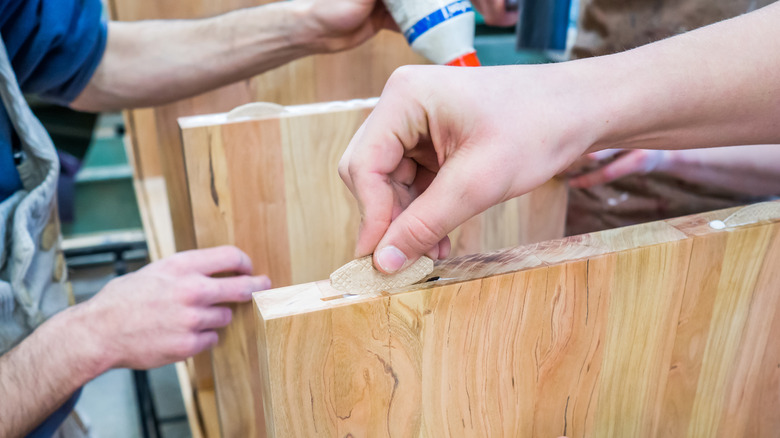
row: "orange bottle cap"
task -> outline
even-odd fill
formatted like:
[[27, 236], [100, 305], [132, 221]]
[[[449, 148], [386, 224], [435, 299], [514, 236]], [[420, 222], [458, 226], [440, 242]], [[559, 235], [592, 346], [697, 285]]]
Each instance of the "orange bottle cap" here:
[[482, 66], [477, 56], [476, 52], [471, 52], [455, 59], [447, 63], [448, 66], [460, 66], [475, 67]]

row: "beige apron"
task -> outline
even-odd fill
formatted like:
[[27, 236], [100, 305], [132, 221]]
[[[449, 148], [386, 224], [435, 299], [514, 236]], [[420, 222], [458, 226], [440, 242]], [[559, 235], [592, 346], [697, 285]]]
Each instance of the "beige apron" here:
[[48, 318], [67, 307], [72, 300], [72, 294], [66, 284], [66, 270], [60, 246], [61, 241], [55, 203], [55, 196], [59, 171], [59, 161], [52, 141], [25, 101], [8, 58], [4, 43], [0, 38], [0, 98], [20, 139], [25, 159], [18, 168], [24, 188], [0, 204], [0, 300], [0, 354], [8, 351]]

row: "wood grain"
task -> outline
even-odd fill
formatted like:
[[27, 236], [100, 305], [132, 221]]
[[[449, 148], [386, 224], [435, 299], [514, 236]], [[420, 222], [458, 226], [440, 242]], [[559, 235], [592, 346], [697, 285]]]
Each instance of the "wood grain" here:
[[[754, 214], [746, 208], [591, 234], [488, 254], [479, 254], [441, 262], [436, 269], [453, 278], [360, 297], [333, 297], [325, 281], [255, 293], [254, 300], [259, 318], [258, 347], [269, 421], [268, 436], [304, 436], [316, 426], [317, 436], [428, 437], [438, 436], [619, 437], [774, 437], [780, 425], [780, 351], [776, 341], [780, 335], [780, 274], [780, 216], [756, 215], [756, 220], [720, 229], [701, 226], [716, 217]], [[325, 329], [310, 331], [312, 320]]]
[[[360, 216], [356, 202], [336, 172], [338, 162], [351, 138], [372, 110], [376, 99], [287, 106], [282, 114], [234, 120], [223, 114], [180, 119], [197, 248], [232, 243], [247, 252], [253, 260], [256, 273], [266, 273], [277, 287], [322, 279], [353, 258]], [[223, 432], [226, 436], [255, 436], [262, 428], [259, 367], [257, 361], [255, 333], [258, 329], [250, 317], [255, 310], [248, 304], [240, 309], [230, 328], [220, 334], [220, 343], [213, 351], [213, 368]], [[491, 250], [562, 236], [567, 192], [563, 183], [554, 181], [542, 188], [542, 197], [534, 193], [491, 210], [469, 226], [470, 242], [462, 244], [457, 232], [453, 239], [459, 253]], [[352, 423], [360, 423], [376, 414], [373, 396], [367, 394], [362, 397], [366, 404], [351, 413], [335, 408], [341, 417], [350, 416]], [[374, 381], [385, 372], [382, 367], [373, 366], [364, 370], [368, 379]], [[334, 332], [351, 329], [336, 322], [331, 328]], [[334, 351], [350, 351], [349, 345], [334, 345]], [[246, 422], [254, 423], [253, 429], [246, 429]], [[363, 430], [369, 437], [376, 431]], [[507, 233], [496, 232], [502, 229], [513, 230]], [[365, 383], [351, 382], [356, 387]], [[386, 418], [382, 424], [392, 425]]]

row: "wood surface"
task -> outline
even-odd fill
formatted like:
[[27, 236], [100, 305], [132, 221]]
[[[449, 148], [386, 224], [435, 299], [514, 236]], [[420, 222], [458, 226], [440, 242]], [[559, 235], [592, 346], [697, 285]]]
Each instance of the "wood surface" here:
[[445, 279], [360, 297], [338, 296], [325, 281], [255, 293], [254, 299], [258, 315], [258, 350], [268, 437], [350, 436], [391, 437], [559, 437], [776, 437], [780, 428], [780, 269], [780, 201], [585, 235], [444, 261], [430, 274]]
[[[256, 118], [231, 119], [226, 113], [180, 119], [197, 247], [233, 244], [247, 252], [253, 261], [255, 272], [269, 275], [274, 285], [283, 286], [322, 279], [353, 258], [360, 215], [354, 199], [337, 174], [337, 164], [351, 138], [374, 106], [376, 99], [369, 99], [285, 107], [282, 114]], [[213, 368], [218, 405], [224, 436], [260, 436], [264, 429], [254, 310], [251, 304], [234, 307], [234, 322], [220, 334], [220, 342], [213, 350]], [[565, 219], [566, 189], [563, 183], [554, 180], [539, 191], [492, 209], [453, 234], [453, 248], [460, 254], [484, 251], [562, 236]]]

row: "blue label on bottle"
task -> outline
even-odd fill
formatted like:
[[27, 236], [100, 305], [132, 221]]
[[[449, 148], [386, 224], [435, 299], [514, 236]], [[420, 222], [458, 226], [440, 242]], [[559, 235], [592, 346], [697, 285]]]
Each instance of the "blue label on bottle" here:
[[429, 30], [439, 24], [449, 19], [465, 13], [474, 11], [469, 0], [457, 0], [432, 13], [420, 20], [403, 33], [411, 45], [416, 39]]

